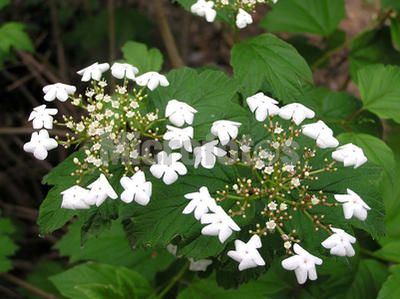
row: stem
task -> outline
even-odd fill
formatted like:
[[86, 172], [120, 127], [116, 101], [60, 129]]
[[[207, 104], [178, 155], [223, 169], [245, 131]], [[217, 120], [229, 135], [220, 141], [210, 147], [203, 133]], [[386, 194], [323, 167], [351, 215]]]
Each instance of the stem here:
[[36, 295], [44, 299], [54, 299], [58, 298], [55, 295], [48, 293], [25, 281], [18, 278], [13, 275], [6, 273], [0, 273], [0, 277], [3, 278], [8, 281], [31, 292], [31, 293]]
[[188, 264], [185, 264], [182, 268], [171, 280], [167, 285], [159, 294], [156, 298], [157, 299], [162, 299], [173, 287], [183, 276], [185, 273], [188, 267]]

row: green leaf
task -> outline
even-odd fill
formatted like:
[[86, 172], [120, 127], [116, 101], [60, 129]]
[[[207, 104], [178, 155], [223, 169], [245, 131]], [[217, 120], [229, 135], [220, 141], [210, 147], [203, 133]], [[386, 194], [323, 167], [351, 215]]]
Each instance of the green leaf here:
[[0, 28], [0, 52], [8, 53], [12, 48], [18, 50], [33, 51], [34, 47], [30, 38], [25, 31], [25, 27], [23, 24], [14, 22], [4, 23]]
[[[64, 297], [73, 299], [80, 298], [84, 299], [101, 298], [147, 298], [151, 293], [151, 289], [149, 283], [138, 273], [122, 267], [118, 267], [104, 264], [93, 264], [90, 263], [77, 266], [67, 271], [49, 278]], [[113, 296], [111, 297], [95, 297], [101, 294], [112, 294]], [[113, 297], [115, 295], [118, 297]]]
[[400, 19], [396, 18], [391, 18], [391, 23], [390, 28], [392, 41], [393, 45], [396, 50], [400, 51]]
[[269, 31], [274, 32], [310, 33], [327, 36], [333, 33], [336, 29], [341, 21], [345, 16], [345, 9], [344, 0], [337, 0], [333, 1], [329, 0], [279, 0], [278, 3], [273, 6], [272, 11], [268, 13], [261, 23], [262, 27]]
[[400, 9], [400, 2], [396, 0], [381, 0], [382, 6], [387, 8], [391, 8], [395, 9], [399, 11]]
[[372, 65], [361, 69], [358, 73], [358, 87], [359, 87], [364, 108], [376, 114], [382, 118], [386, 119], [390, 118], [399, 123], [400, 121], [400, 86], [398, 83], [400, 79], [400, 67], [396, 66]]
[[377, 299], [386, 299], [399, 298], [400, 296], [400, 287], [399, 289], [400, 281], [400, 265], [399, 267], [398, 265], [391, 268], [390, 271], [392, 273], [384, 283], [380, 291], [379, 292]]
[[12, 269], [12, 264], [9, 258], [15, 254], [18, 248], [18, 247], [14, 242], [11, 235], [15, 232], [15, 228], [10, 219], [6, 218], [2, 218], [0, 221], [0, 245], [1, 243], [0, 250], [0, 272], [6, 272]]
[[146, 45], [144, 44], [132, 41], [127, 41], [122, 48], [124, 60], [138, 68], [140, 73], [143, 73], [151, 71], [155, 71], [157, 72], [161, 70], [162, 65], [163, 61], [163, 57], [161, 53], [158, 49], [154, 48], [148, 49]]
[[304, 86], [309, 85], [313, 81], [311, 71], [305, 60], [299, 54], [295, 48], [289, 44], [271, 34], [264, 34], [235, 45], [232, 51], [231, 63], [234, 70], [235, 78], [241, 83], [244, 96], [249, 96], [260, 90], [264, 90], [269, 92], [275, 97], [284, 102], [293, 101], [297, 99], [302, 93]]
[[200, 139], [204, 140], [210, 133], [211, 126], [214, 121], [223, 119], [228, 120], [234, 120], [243, 123], [242, 131], [248, 121], [247, 112], [239, 103], [238, 99], [235, 96], [238, 90], [239, 86], [238, 82], [230, 78], [220, 71], [208, 70], [199, 73], [192, 69], [186, 68], [171, 71], [167, 76], [171, 86], [164, 88], [159, 88], [150, 94], [150, 100], [160, 112], [160, 115], [164, 115], [166, 106], [169, 100], [174, 99], [184, 101], [199, 111], [195, 116], [193, 125], [196, 139]]
[[364, 67], [373, 64], [377, 64], [381, 63], [386, 64], [400, 64], [400, 53], [392, 47], [390, 30], [386, 27], [376, 30], [366, 31], [360, 34], [353, 40], [351, 48], [350, 58], [352, 79], [357, 83], [358, 77], [358, 71]]
[[1, 9], [7, 6], [8, 4], [9, 6], [10, 0], [0, 0], [0, 9]]

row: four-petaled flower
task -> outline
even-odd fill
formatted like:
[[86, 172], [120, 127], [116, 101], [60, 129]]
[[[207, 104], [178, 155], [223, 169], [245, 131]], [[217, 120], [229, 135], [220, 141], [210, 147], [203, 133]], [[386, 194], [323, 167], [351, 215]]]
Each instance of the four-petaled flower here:
[[157, 164], [155, 164], [150, 167], [150, 171], [155, 177], [159, 179], [162, 177], [164, 183], [169, 185], [175, 182], [178, 178], [178, 174], [182, 176], [182, 175], [186, 175], [187, 171], [186, 167], [183, 163], [178, 161], [183, 157], [180, 153], [171, 153], [169, 156], [167, 152], [163, 151], [157, 154]]
[[147, 86], [151, 91], [155, 90], [158, 86], [162, 86], [165, 87], [169, 86], [169, 82], [165, 76], [160, 74], [156, 72], [148, 72], [146, 73], [145, 73], [140, 76], [136, 77], [136, 83], [140, 86]]
[[88, 190], [77, 185], [75, 185], [61, 192], [62, 198], [61, 208], [76, 210], [77, 209], [88, 209], [90, 208], [90, 204], [86, 201], [89, 192]]
[[323, 121], [319, 120], [318, 122], [310, 124], [304, 125], [302, 127], [302, 133], [306, 136], [316, 140], [317, 146], [323, 149], [330, 148], [334, 148], [338, 146], [339, 145], [339, 141], [333, 136], [333, 132]]
[[39, 160], [43, 160], [47, 158], [48, 154], [48, 151], [54, 149], [58, 147], [58, 142], [54, 139], [49, 137], [49, 134], [47, 130], [43, 129], [38, 132], [33, 132], [31, 136], [31, 140], [25, 144], [23, 148], [27, 152], [33, 153], [34, 157]]
[[44, 98], [44, 100], [49, 102], [53, 101], [57, 99], [62, 102], [65, 102], [68, 98], [68, 97], [76, 92], [76, 87], [74, 86], [61, 83], [56, 83], [54, 84], [48, 85], [44, 87], [43, 88], [43, 92], [45, 93]]
[[217, 206], [213, 211], [213, 213], [209, 213], [205, 214], [201, 217], [201, 224], [207, 224], [202, 230], [201, 232], [203, 235], [218, 236], [220, 242], [223, 243], [229, 238], [234, 231], [240, 231], [240, 228], [228, 214], [224, 211], [222, 207]]
[[108, 63], [102, 63], [100, 64], [97, 62], [77, 72], [77, 74], [81, 75], [82, 77], [81, 81], [86, 82], [91, 80], [100, 81], [101, 79], [102, 74], [107, 71], [110, 67]]
[[292, 271], [294, 270], [297, 280], [299, 284], [304, 284], [307, 280], [307, 278], [311, 280], [316, 280], [317, 278], [316, 265], [320, 265], [324, 262], [321, 259], [311, 254], [305, 250], [298, 244], [294, 244], [293, 249], [296, 255], [290, 257], [282, 261], [282, 267], [287, 270]]
[[88, 203], [91, 205], [95, 205], [98, 207], [109, 197], [112, 199], [116, 199], [119, 197], [118, 196], [104, 174], [101, 174], [97, 180], [92, 183], [88, 186], [89, 190], [88, 195], [86, 201]]
[[191, 6], [191, 12], [201, 17], [205, 17], [207, 21], [208, 22], [212, 22], [215, 20], [216, 14], [216, 10], [213, 9], [214, 5], [214, 2], [212, 1], [201, 0], [197, 0], [197, 2]]
[[278, 103], [279, 102], [267, 96], [261, 92], [260, 92], [246, 99], [246, 101], [250, 109], [253, 114], [255, 111], [255, 116], [257, 121], [262, 122], [269, 116], [274, 116], [278, 114], [280, 109], [277, 105]]
[[310, 109], [299, 103], [292, 103], [280, 108], [279, 115], [282, 118], [287, 120], [292, 119], [293, 121], [296, 125], [300, 125], [306, 118], [309, 119], [313, 118], [315, 116], [315, 112]]
[[223, 150], [215, 146], [218, 144], [218, 140], [214, 140], [203, 145], [195, 148], [194, 150], [195, 160], [194, 167], [197, 168], [201, 164], [204, 168], [211, 169], [215, 166], [216, 161], [216, 157], [222, 157], [226, 155], [226, 151]]
[[120, 179], [120, 182], [124, 190], [121, 195], [121, 200], [127, 203], [131, 203], [133, 200], [139, 204], [143, 206], [147, 205], [149, 203], [152, 193], [152, 183], [146, 180], [145, 175], [143, 171], [138, 171], [130, 178], [125, 176]]
[[211, 133], [219, 138], [221, 144], [224, 145], [228, 144], [231, 139], [235, 139], [238, 135], [240, 125], [242, 124], [239, 122], [230, 121], [226, 120], [220, 120], [214, 122], [211, 129]]
[[352, 218], [353, 216], [358, 219], [363, 221], [366, 220], [368, 212], [367, 211], [371, 209], [361, 198], [359, 195], [350, 189], [347, 189], [347, 194], [338, 194], [334, 195], [334, 198], [339, 202], [343, 203], [343, 208], [344, 216], [347, 220], [348, 219]]
[[184, 125], [186, 123], [190, 125], [193, 123], [194, 115], [198, 111], [186, 103], [177, 100], [175, 99], [171, 99], [166, 106], [165, 115], [168, 118], [170, 122], [176, 126], [180, 127]]
[[354, 166], [354, 168], [358, 168], [359, 167], [368, 161], [367, 157], [364, 154], [363, 150], [359, 147], [350, 143], [339, 147], [337, 150], [332, 153], [332, 158], [337, 161], [342, 162], [343, 162], [345, 167], [350, 166]]
[[355, 255], [355, 252], [352, 246], [352, 244], [356, 243], [356, 238], [341, 229], [332, 227], [331, 229], [334, 233], [321, 243], [323, 247], [330, 250], [331, 255], [342, 256], [342, 257], [346, 256], [351, 257]]
[[211, 197], [211, 196], [207, 187], [204, 186], [200, 188], [199, 192], [189, 193], [184, 195], [185, 198], [190, 200], [189, 204], [185, 208], [183, 211], [183, 214], [191, 214], [194, 210], [195, 219], [200, 220], [202, 216], [210, 211], [214, 210], [217, 206], [215, 199]]
[[172, 149], [178, 149], [184, 147], [186, 151], [191, 152], [192, 152], [192, 145], [191, 140], [193, 137], [194, 132], [193, 127], [179, 128], [174, 127], [169, 125], [166, 126], [168, 130], [163, 136], [164, 139], [169, 141], [168, 145]]
[[232, 250], [227, 253], [229, 257], [240, 263], [239, 264], [238, 269], [241, 271], [259, 266], [264, 266], [265, 262], [259, 253], [257, 249], [261, 248], [262, 244], [259, 236], [254, 234], [246, 244], [240, 240], [235, 240], [235, 250]]
[[42, 105], [35, 108], [34, 108], [29, 117], [28, 121], [32, 121], [33, 127], [35, 129], [43, 129], [41, 128], [52, 129], [53, 127], [53, 116], [57, 114], [58, 110], [54, 108], [46, 108], [46, 105]]
[[114, 77], [118, 79], [123, 79], [125, 76], [127, 79], [134, 80], [135, 80], [136, 74], [140, 73], [139, 72], [138, 68], [135, 67], [130, 64], [124, 63], [117, 63], [117, 62], [113, 64], [111, 68], [111, 72]]
[[252, 19], [251, 15], [244, 10], [240, 8], [238, 13], [236, 17], [236, 26], [240, 29], [242, 29], [253, 23], [253, 19]]

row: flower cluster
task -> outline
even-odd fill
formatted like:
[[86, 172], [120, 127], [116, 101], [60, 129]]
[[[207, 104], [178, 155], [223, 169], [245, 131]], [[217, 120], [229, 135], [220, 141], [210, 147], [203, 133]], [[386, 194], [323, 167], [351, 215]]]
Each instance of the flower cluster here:
[[[316, 212], [318, 206], [328, 208], [342, 205], [345, 220], [354, 217], [364, 221], [370, 208], [357, 193], [349, 189], [346, 194], [329, 195], [320, 190], [310, 190], [308, 183], [317, 180], [320, 173], [331, 173], [337, 171], [336, 164], [341, 161], [344, 167], [350, 166], [358, 168], [368, 161], [361, 148], [349, 143], [339, 147], [339, 142], [333, 135], [333, 131], [322, 121], [301, 125], [305, 120], [314, 118], [315, 114], [312, 110], [297, 102], [279, 108], [277, 101], [260, 92], [246, 99], [250, 111], [254, 113], [257, 121], [262, 122], [268, 138], [254, 148], [253, 153], [249, 155], [249, 143], [237, 140], [239, 123], [233, 122], [215, 122], [210, 132], [218, 137], [221, 144], [237, 143], [243, 152], [248, 154], [246, 160], [235, 158], [238, 154], [229, 152], [230, 163], [240, 167], [245, 167], [251, 169], [252, 177], [240, 177], [235, 184], [217, 192], [213, 198], [205, 185], [197, 192], [186, 194], [185, 198], [190, 201], [183, 211], [184, 214], [194, 213], [195, 218], [205, 225], [201, 231], [203, 235], [217, 236], [222, 244], [234, 233], [241, 230], [238, 220], [247, 217], [255, 210], [259, 213], [254, 228], [248, 231], [252, 236], [247, 243], [240, 240], [235, 240], [235, 250], [228, 251], [228, 256], [238, 262], [240, 271], [250, 268], [266, 265], [258, 250], [262, 245], [261, 238], [278, 233], [282, 239], [284, 250], [292, 256], [282, 261], [282, 265], [286, 270], [294, 270], [298, 281], [301, 285], [308, 279], [313, 280], [317, 278], [316, 265], [322, 265], [322, 260], [308, 252], [299, 245], [300, 241], [297, 233], [290, 224], [297, 212], [310, 221], [316, 230], [325, 230], [330, 236], [320, 244], [329, 251], [332, 255], [343, 256], [354, 256], [354, 250], [352, 246], [356, 241], [354, 237], [342, 230], [324, 222], [324, 216]], [[333, 149], [332, 160], [324, 159], [322, 168], [313, 169], [314, 160], [318, 158], [318, 152], [324, 149]], [[300, 147], [298, 141], [303, 135], [316, 141], [314, 146]], [[224, 210], [223, 206], [232, 208]]]
[[205, 18], [209, 22], [214, 22], [217, 15], [217, 10], [228, 9], [233, 11], [235, 15], [235, 23], [237, 28], [242, 29], [253, 23], [253, 19], [250, 13], [254, 11], [257, 4], [275, 3], [279, 0], [216, 0], [212, 1], [206, 0], [197, 0], [191, 7], [191, 11], [192, 13]]

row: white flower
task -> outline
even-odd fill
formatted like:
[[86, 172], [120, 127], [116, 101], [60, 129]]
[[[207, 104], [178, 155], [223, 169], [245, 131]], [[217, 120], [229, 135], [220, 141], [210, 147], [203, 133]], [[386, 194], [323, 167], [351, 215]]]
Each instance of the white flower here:
[[178, 174], [182, 176], [182, 175], [186, 175], [187, 171], [186, 167], [182, 162], [178, 162], [183, 156], [179, 153], [172, 153], [169, 155], [164, 151], [157, 153], [157, 164], [150, 166], [150, 170], [153, 175], [154, 176], [159, 179], [162, 177], [165, 184], [169, 185], [175, 182], [178, 178]]
[[238, 13], [236, 17], [236, 26], [240, 29], [242, 29], [253, 23], [253, 19], [252, 19], [251, 15], [244, 10], [240, 8]]
[[283, 211], [287, 210], [288, 206], [286, 203], [281, 203], [279, 207], [280, 210]]
[[274, 172], [274, 168], [271, 166], [269, 166], [265, 168], [264, 171], [266, 174], [270, 175]]
[[321, 243], [323, 247], [330, 250], [331, 255], [342, 256], [346, 256], [351, 257], [355, 255], [355, 252], [352, 246], [356, 241], [356, 238], [345, 232], [344, 230], [332, 227], [331, 229], [334, 233]]
[[136, 78], [136, 83], [140, 86], [147, 86], [150, 90], [154, 90], [160, 85], [164, 87], [170, 86], [169, 85], [169, 83], [166, 77], [156, 72], [147, 72]]
[[189, 193], [184, 195], [185, 198], [190, 200], [189, 204], [187, 205], [183, 211], [183, 214], [189, 214], [193, 212], [194, 210], [195, 219], [200, 220], [203, 215], [216, 208], [217, 205], [214, 198], [212, 198], [207, 187], [204, 186], [200, 188], [199, 192]]
[[186, 151], [191, 152], [192, 152], [192, 146], [191, 139], [193, 139], [194, 132], [193, 127], [179, 128], [167, 125], [166, 128], [167, 126], [168, 131], [164, 134], [163, 138], [166, 140], [170, 140], [168, 144], [171, 149], [178, 149], [184, 147]]
[[216, 157], [222, 157], [226, 155], [226, 151], [216, 147], [219, 141], [215, 140], [205, 144], [202, 146], [196, 147], [194, 150], [195, 161], [194, 166], [196, 169], [201, 164], [204, 168], [211, 169], [215, 166], [216, 161]]
[[366, 220], [368, 212], [367, 211], [371, 209], [361, 198], [361, 197], [350, 189], [347, 189], [347, 194], [338, 194], [334, 195], [334, 198], [339, 202], [343, 203], [343, 208], [344, 216], [347, 220], [353, 217], [357, 218], [363, 221]]
[[211, 132], [214, 136], [218, 137], [222, 145], [224, 145], [228, 144], [231, 139], [235, 139], [238, 135], [239, 128], [241, 125], [241, 123], [232, 121], [225, 120], [221, 120], [219, 121], [215, 121], [212, 126], [211, 131]]
[[354, 168], [358, 168], [359, 167], [368, 161], [367, 157], [364, 154], [363, 150], [359, 147], [350, 143], [339, 147], [337, 150], [332, 153], [332, 158], [337, 161], [342, 162], [343, 162], [345, 167], [350, 166], [354, 166]]
[[62, 102], [65, 102], [68, 98], [68, 96], [73, 94], [77, 91], [75, 86], [59, 83], [55, 83], [55, 84], [48, 85], [44, 87], [43, 88], [43, 92], [45, 93], [44, 98], [44, 100], [49, 102], [53, 101], [57, 99]]
[[166, 116], [173, 125], [180, 127], [182, 126], [186, 123], [190, 125], [193, 123], [194, 115], [198, 111], [186, 103], [173, 99], [168, 102], [165, 112], [165, 118]]
[[291, 181], [291, 185], [296, 188], [300, 186], [301, 185], [300, 180], [299, 178], [292, 178]]
[[282, 261], [282, 267], [287, 270], [293, 271], [294, 269], [297, 280], [299, 284], [304, 284], [307, 280], [307, 278], [311, 280], [316, 280], [317, 278], [316, 265], [320, 265], [324, 262], [319, 258], [310, 254], [299, 245], [294, 243], [293, 250], [297, 254]]
[[100, 81], [101, 79], [102, 74], [107, 71], [110, 67], [108, 63], [102, 63], [100, 64], [97, 62], [77, 72], [77, 74], [81, 75], [82, 77], [82, 81], [86, 82], [91, 80]]
[[216, 10], [213, 9], [214, 4], [213, 1], [199, 0], [196, 3], [191, 6], [191, 12], [201, 17], [205, 17], [208, 23], [209, 22], [213, 22], [215, 19], [217, 12], [216, 14]]
[[168, 252], [172, 254], [174, 256], [178, 255], [177, 254], [178, 246], [171, 243], [169, 244], [168, 244], [166, 248]]
[[274, 116], [278, 114], [280, 109], [277, 105], [279, 102], [267, 96], [261, 92], [260, 92], [246, 99], [246, 101], [250, 109], [253, 114], [255, 111], [256, 120], [260, 122], [262, 122], [269, 116]]
[[235, 250], [232, 250], [227, 253], [229, 257], [240, 263], [238, 267], [240, 271], [259, 266], [264, 266], [265, 262], [259, 253], [257, 249], [263, 247], [259, 236], [254, 234], [246, 244], [240, 240], [235, 240]]
[[88, 186], [89, 190], [86, 200], [87, 203], [91, 205], [95, 205], [94, 204], [98, 207], [109, 197], [115, 200], [118, 196], [104, 174], [101, 174], [98, 179]]
[[57, 115], [58, 111], [57, 109], [50, 109], [46, 108], [46, 105], [42, 105], [35, 108], [34, 108], [29, 117], [28, 121], [33, 121], [33, 128], [36, 129], [43, 129], [41, 128], [52, 129], [53, 127], [53, 115]]
[[120, 179], [120, 182], [124, 190], [121, 195], [121, 200], [127, 203], [131, 203], [133, 200], [139, 204], [143, 206], [147, 205], [149, 203], [152, 192], [152, 183], [146, 180], [145, 175], [143, 171], [138, 171], [130, 178], [125, 176]]
[[293, 121], [296, 125], [300, 125], [306, 118], [309, 119], [313, 118], [315, 116], [315, 112], [310, 109], [299, 103], [293, 103], [285, 106], [280, 109], [279, 114], [280, 117], [287, 120], [292, 119]]
[[124, 63], [118, 63], [116, 62], [112, 65], [111, 70], [112, 74], [115, 78], [119, 79], [123, 79], [125, 77], [131, 80], [134, 80], [136, 75], [139, 71], [138, 69], [130, 64]]
[[196, 261], [192, 258], [189, 258], [190, 263], [189, 268], [190, 271], [197, 272], [204, 272], [206, 271], [208, 266], [212, 264], [212, 260], [205, 259]]
[[328, 148], [334, 148], [338, 146], [339, 145], [339, 141], [334, 137], [333, 136], [333, 132], [323, 121], [319, 120], [318, 122], [310, 124], [304, 125], [303, 125], [302, 129], [302, 133], [306, 136], [316, 140], [317, 146], [323, 149]]
[[62, 201], [61, 208], [76, 210], [77, 209], [88, 209], [90, 208], [90, 204], [86, 201], [89, 191], [88, 190], [77, 185], [74, 186], [62, 192], [61, 193], [62, 197]]
[[267, 206], [269, 210], [274, 211], [277, 209], [277, 205], [275, 201], [271, 201], [273, 202], [270, 202]]
[[31, 136], [31, 140], [27, 143], [23, 147], [26, 152], [33, 153], [34, 157], [39, 160], [43, 160], [47, 158], [48, 154], [48, 151], [54, 149], [58, 147], [58, 142], [54, 139], [49, 137], [49, 134], [47, 130], [43, 129], [38, 132], [34, 132]]
[[268, 220], [270, 221], [266, 222], [266, 228], [271, 231], [275, 230], [277, 224], [276, 223], [274, 220]]
[[223, 243], [230, 237], [233, 231], [240, 231], [240, 228], [233, 220], [223, 209], [223, 208], [218, 206], [214, 209], [213, 213], [209, 213], [205, 214], [201, 217], [201, 224], [209, 224], [203, 228], [201, 232], [203, 235], [218, 236], [220, 242]]

